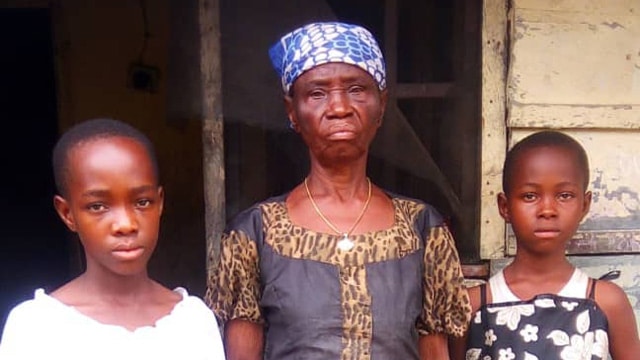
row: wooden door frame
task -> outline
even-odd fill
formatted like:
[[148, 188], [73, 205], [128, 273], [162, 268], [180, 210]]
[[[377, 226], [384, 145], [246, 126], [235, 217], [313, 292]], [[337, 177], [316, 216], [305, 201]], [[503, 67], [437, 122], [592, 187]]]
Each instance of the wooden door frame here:
[[202, 139], [205, 217], [207, 260], [207, 275], [211, 275], [218, 258], [220, 240], [225, 224], [225, 177], [222, 96], [222, 84], [219, 0], [199, 0], [200, 56], [200, 67], [202, 83]]
[[482, 81], [481, 92], [482, 96], [481, 107], [482, 122], [481, 139], [480, 228], [480, 259], [496, 259], [503, 258], [506, 253], [506, 229], [504, 221], [499, 215], [496, 203], [497, 194], [502, 191], [502, 167], [507, 148], [506, 103], [506, 85], [508, 58], [508, 0], [484, 0], [483, 4], [482, 27]]

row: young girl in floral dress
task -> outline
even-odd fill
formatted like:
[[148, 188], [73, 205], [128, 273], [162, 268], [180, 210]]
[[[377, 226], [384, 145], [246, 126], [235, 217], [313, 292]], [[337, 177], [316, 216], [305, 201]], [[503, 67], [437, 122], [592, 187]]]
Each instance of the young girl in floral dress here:
[[498, 205], [501, 216], [511, 225], [517, 241], [517, 253], [513, 262], [492, 277], [487, 284], [470, 289], [470, 297], [474, 313], [467, 336], [465, 358], [459, 350], [458, 358], [487, 360], [492, 359], [509, 360], [513, 359], [536, 360], [573, 359], [578, 360], [607, 359], [609, 353], [614, 360], [640, 360], [640, 343], [632, 308], [623, 290], [612, 282], [589, 278], [586, 274], [572, 265], [565, 256], [565, 247], [576, 231], [580, 222], [587, 213], [591, 202], [591, 192], [587, 190], [589, 171], [587, 155], [579, 143], [567, 135], [552, 131], [544, 131], [529, 136], [516, 145], [507, 155], [503, 171], [503, 193], [498, 194]]

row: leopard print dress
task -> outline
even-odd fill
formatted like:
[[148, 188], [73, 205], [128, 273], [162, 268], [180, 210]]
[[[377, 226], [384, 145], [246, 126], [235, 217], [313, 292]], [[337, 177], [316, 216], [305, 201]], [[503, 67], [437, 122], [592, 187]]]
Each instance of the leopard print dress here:
[[206, 299], [222, 324], [235, 318], [265, 324], [265, 359], [418, 359], [418, 336], [422, 334], [443, 333], [459, 336], [463, 334], [470, 318], [470, 307], [454, 242], [441, 217], [434, 208], [420, 201], [392, 195], [396, 221], [390, 228], [352, 237], [355, 245], [350, 251], [338, 250], [339, 236], [312, 231], [292, 224], [285, 206], [286, 194], [258, 204], [240, 214], [231, 222], [223, 235], [217, 269], [209, 280]]

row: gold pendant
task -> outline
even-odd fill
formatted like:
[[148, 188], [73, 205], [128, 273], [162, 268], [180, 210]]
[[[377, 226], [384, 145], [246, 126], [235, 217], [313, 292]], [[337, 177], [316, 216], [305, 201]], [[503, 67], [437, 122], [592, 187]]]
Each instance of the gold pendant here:
[[353, 240], [349, 239], [347, 233], [343, 234], [343, 238], [339, 241], [337, 245], [340, 250], [347, 251], [351, 250], [354, 246]]

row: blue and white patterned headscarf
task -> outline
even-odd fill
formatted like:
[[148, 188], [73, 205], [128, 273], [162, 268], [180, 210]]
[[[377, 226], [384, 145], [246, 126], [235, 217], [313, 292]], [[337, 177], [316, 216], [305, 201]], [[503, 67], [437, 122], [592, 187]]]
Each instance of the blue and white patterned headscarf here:
[[382, 53], [373, 35], [366, 29], [360, 26], [337, 22], [320, 22], [308, 24], [289, 33], [282, 37], [280, 41], [271, 47], [269, 54], [272, 63], [281, 78], [283, 92], [288, 93], [294, 81], [304, 72], [319, 65], [332, 62], [337, 62], [350, 64], [360, 67], [372, 76], [381, 90], [386, 88], [386, 80], [385, 65]]

